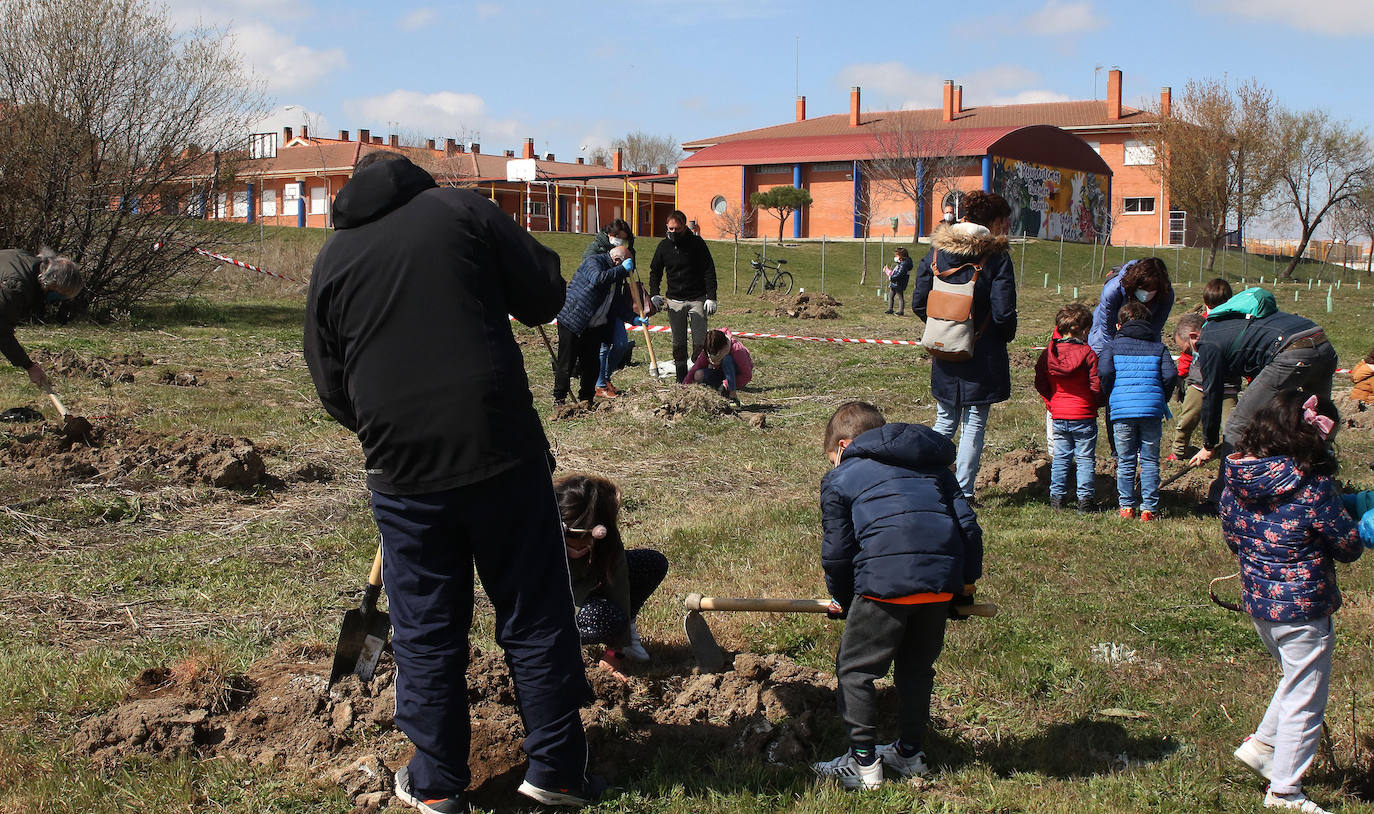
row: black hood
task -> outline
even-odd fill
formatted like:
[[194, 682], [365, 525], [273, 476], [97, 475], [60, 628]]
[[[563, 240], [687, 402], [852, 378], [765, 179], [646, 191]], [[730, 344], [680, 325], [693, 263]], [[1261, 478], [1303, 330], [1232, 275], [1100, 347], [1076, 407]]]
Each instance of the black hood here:
[[1148, 320], [1129, 320], [1121, 325], [1118, 331], [1118, 335], [1145, 341], [1160, 341], [1160, 336]]
[[866, 431], [851, 441], [842, 454], [842, 460], [859, 457], [873, 459], [887, 464], [916, 469], [947, 466], [955, 462], [956, 451], [952, 442], [925, 425], [895, 422]]
[[430, 174], [407, 160], [392, 160], [373, 164], [354, 175], [339, 192], [332, 208], [335, 229], [349, 229], [375, 220], [403, 205], [422, 192], [438, 186]]

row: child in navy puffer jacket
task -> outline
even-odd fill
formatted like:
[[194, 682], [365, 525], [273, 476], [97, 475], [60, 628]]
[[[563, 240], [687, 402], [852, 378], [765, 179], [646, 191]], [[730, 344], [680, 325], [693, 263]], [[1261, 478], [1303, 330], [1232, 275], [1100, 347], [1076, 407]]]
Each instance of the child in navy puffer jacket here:
[[[1177, 386], [1178, 374], [1172, 358], [1160, 340], [1160, 333], [1149, 323], [1150, 311], [1142, 302], [1130, 301], [1119, 309], [1117, 335], [1103, 349], [1098, 361], [1098, 371], [1103, 393], [1108, 397], [1110, 428], [1118, 457], [1117, 482], [1121, 518], [1132, 518], [1139, 504], [1141, 521], [1152, 521], [1158, 508], [1160, 475], [1160, 451], [1163, 418], [1168, 414], [1167, 399]], [[1134, 481], [1139, 459], [1140, 497], [1136, 498]]]
[[1351, 562], [1361, 555], [1362, 545], [1356, 522], [1343, 505], [1334, 480], [1336, 461], [1329, 445], [1337, 414], [1329, 399], [1307, 398], [1295, 389], [1281, 391], [1252, 418], [1224, 465], [1227, 486], [1220, 499], [1220, 516], [1227, 545], [1240, 557], [1244, 606], [1265, 646], [1280, 664], [1283, 675], [1259, 727], [1234, 753], [1239, 760], [1271, 781], [1264, 802], [1266, 807], [1290, 808], [1315, 813], [1323, 810], [1303, 796], [1301, 778], [1316, 754], [1327, 700], [1334, 642], [1331, 616], [1342, 603], [1334, 568], [1335, 561]]
[[[927, 771], [921, 747], [928, 721], [935, 661], [942, 647], [946, 620], [953, 615], [953, 605], [972, 602], [973, 584], [982, 573], [982, 532], [950, 466], [956, 458], [953, 443], [927, 426], [899, 423], [887, 424], [875, 406], [851, 401], [837, 410], [826, 427], [825, 450], [835, 468], [822, 479], [821, 495], [824, 536], [821, 552], [833, 617], [848, 619], [837, 658], [840, 713], [850, 735], [851, 749], [839, 758], [812, 766], [820, 776], [837, 779], [847, 788], [875, 788], [882, 783], [884, 767], [907, 778]], [[895, 661], [895, 687], [900, 701], [900, 737], [893, 743], [877, 746], [878, 712], [875, 681], [886, 676]]]

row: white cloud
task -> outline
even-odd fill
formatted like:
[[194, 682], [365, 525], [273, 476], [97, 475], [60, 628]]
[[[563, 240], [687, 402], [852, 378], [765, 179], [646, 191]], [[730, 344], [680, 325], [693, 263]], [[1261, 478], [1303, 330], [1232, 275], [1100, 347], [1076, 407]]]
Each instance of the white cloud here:
[[405, 31], [416, 31], [433, 23], [437, 18], [436, 10], [430, 7], [420, 7], [406, 14], [397, 20], [396, 27]]
[[[398, 89], [386, 94], [349, 100], [343, 103], [344, 110], [357, 126], [381, 126], [388, 122], [397, 122], [400, 129], [433, 134], [437, 137], [473, 138], [482, 142], [489, 150], [519, 148], [527, 136], [539, 137], [539, 133], [526, 124], [515, 120], [488, 117], [485, 99], [475, 94], [446, 91], [431, 93]], [[536, 145], [542, 153], [549, 149], [541, 141]]]
[[1026, 17], [1024, 27], [1031, 33], [1041, 35], [1064, 36], [1082, 33], [1099, 29], [1105, 26], [1106, 22], [1095, 10], [1092, 2], [1085, 0], [1078, 2], [1065, 2], [1065, 0], [1048, 0], [1044, 7]]
[[1201, 0], [1200, 5], [1206, 10], [1221, 14], [1235, 15], [1252, 19], [1275, 22], [1285, 26], [1333, 36], [1356, 36], [1374, 33], [1374, 16], [1371, 12], [1369, 0], [1306, 0], [1300, 4], [1286, 0]]
[[264, 80], [270, 91], [292, 91], [307, 88], [346, 66], [347, 62], [343, 49], [317, 50], [298, 43], [294, 38], [264, 24], [254, 23], [235, 27], [233, 31], [234, 42], [244, 57], [245, 65], [252, 74]]
[[852, 64], [840, 70], [838, 78], [843, 86], [860, 86], [865, 110], [938, 108], [943, 104], [943, 80], [952, 78], [964, 87], [963, 104], [966, 108], [981, 105], [1017, 104], [1068, 100], [1068, 96], [1051, 90], [1027, 87], [1039, 81], [1039, 75], [1034, 71], [1015, 65], [991, 66], [960, 78], [913, 70], [899, 62]]
[[335, 134], [330, 131], [330, 121], [321, 113], [310, 110], [299, 104], [288, 104], [274, 108], [262, 118], [252, 124], [250, 128], [252, 132], [281, 132], [282, 127], [291, 127], [296, 135], [300, 134], [301, 125], [307, 125], [311, 135], [332, 138]]

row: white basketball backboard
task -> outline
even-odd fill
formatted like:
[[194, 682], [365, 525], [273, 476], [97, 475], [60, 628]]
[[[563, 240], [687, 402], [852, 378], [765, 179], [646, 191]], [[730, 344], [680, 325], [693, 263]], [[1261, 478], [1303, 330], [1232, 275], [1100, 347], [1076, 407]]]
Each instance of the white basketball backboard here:
[[536, 180], [536, 159], [513, 159], [506, 162], [507, 181], [516, 182], [523, 181], [527, 182]]

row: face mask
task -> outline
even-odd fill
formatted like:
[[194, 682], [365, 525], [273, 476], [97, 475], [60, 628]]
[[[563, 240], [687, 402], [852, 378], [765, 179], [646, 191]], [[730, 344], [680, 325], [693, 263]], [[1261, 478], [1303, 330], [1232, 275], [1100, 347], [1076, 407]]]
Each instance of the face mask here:
[[57, 304], [65, 301], [67, 298], [57, 291], [47, 291], [45, 297], [47, 303], [52, 304]]
[[614, 247], [622, 246], [626, 243], [623, 239], [616, 237], [610, 237], [609, 240], [610, 244]]
[[1143, 303], [1147, 303], [1153, 299], [1155, 295], [1155, 292], [1142, 289], [1137, 289], [1134, 293], [1138, 300]]
[[953, 213], [944, 213], [943, 218], [944, 222], [948, 223], [952, 223], [955, 221], [955, 217]]
[[667, 235], [670, 240], [676, 242], [678, 238], [681, 233], [679, 230], [675, 232], [668, 232]]
[[900, 258], [895, 256], [894, 255], [892, 263], [893, 262], [895, 264], [899, 264], [900, 262]]

